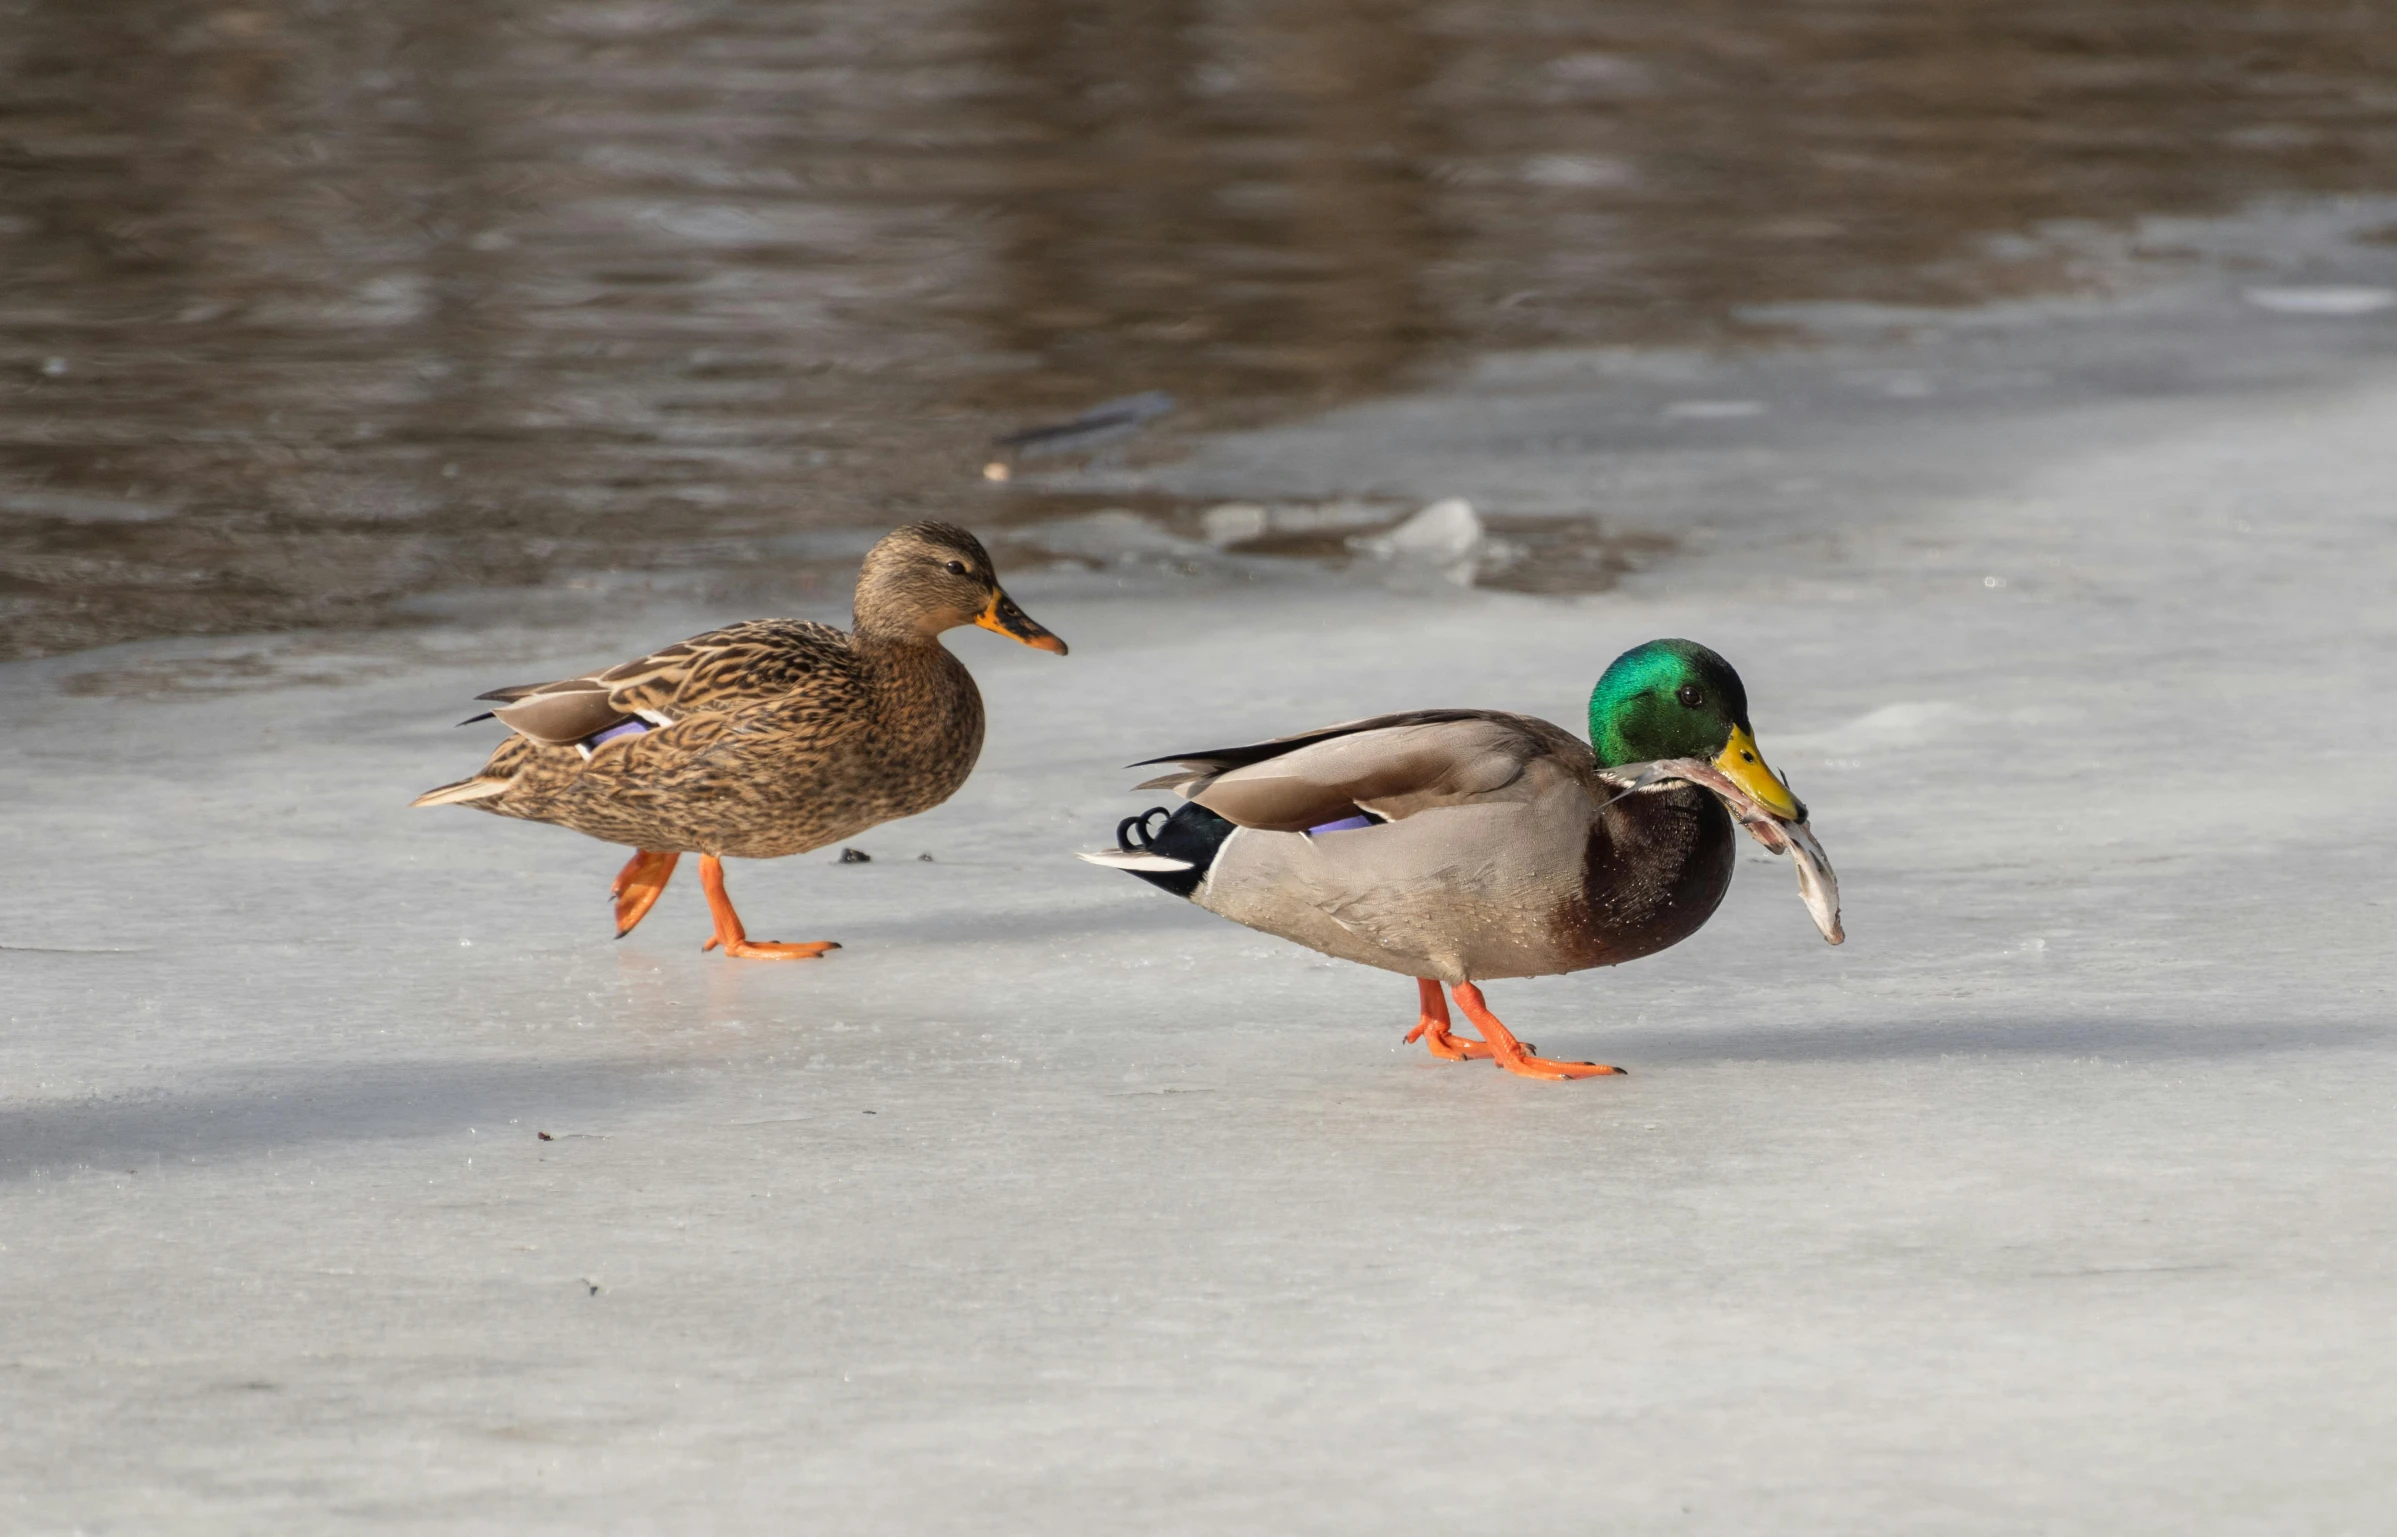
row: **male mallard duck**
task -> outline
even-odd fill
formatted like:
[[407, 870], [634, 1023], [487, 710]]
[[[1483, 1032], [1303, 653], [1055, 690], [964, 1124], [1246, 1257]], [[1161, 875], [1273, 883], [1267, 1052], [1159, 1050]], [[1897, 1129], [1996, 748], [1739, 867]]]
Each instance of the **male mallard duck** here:
[[480, 696], [513, 731], [475, 777], [430, 790], [413, 805], [467, 804], [501, 815], [556, 824], [638, 850], [612, 886], [619, 938], [658, 900], [682, 852], [697, 852], [716, 933], [703, 947], [746, 958], [814, 958], [837, 944], [751, 942], [723, 887], [722, 857], [774, 858], [806, 852], [943, 803], [964, 783], [985, 735], [983, 704], [970, 674], [937, 639], [945, 630], [971, 623], [1063, 656], [1066, 643], [1025, 615], [1000, 587], [987, 551], [973, 535], [948, 523], [926, 522], [901, 527], [880, 540], [863, 560], [850, 633], [807, 620], [757, 619], [709, 632], [607, 670], [551, 683], [501, 688]]
[[[1129, 872], [1241, 923], [1332, 955], [1418, 978], [1421, 1016], [1407, 1038], [1448, 1059], [1491, 1058], [1513, 1073], [1556, 1080], [1620, 1072], [1613, 1066], [1539, 1058], [1487, 1010], [1478, 982], [1614, 965], [1668, 948], [1701, 928], [1726, 893], [1734, 865], [1733, 813], [1771, 851], [1796, 853], [1803, 895], [1827, 941], [1841, 942], [1835, 879], [1807, 824], [1807, 811], [1763, 759], [1750, 727], [1745, 689], [1735, 670], [1713, 651], [1685, 640], [1657, 640], [1625, 652], [1598, 680], [1589, 705], [1590, 746], [1545, 720], [1493, 711], [1440, 709], [1381, 716], [1253, 745], [1164, 755], [1146, 762], [1183, 766], [1138, 788], [1172, 788], [1191, 803], [1172, 813], [1157, 807], [1118, 826], [1118, 848], [1081, 857]], [[1443, 982], [1483, 1038], [1453, 1035]]]

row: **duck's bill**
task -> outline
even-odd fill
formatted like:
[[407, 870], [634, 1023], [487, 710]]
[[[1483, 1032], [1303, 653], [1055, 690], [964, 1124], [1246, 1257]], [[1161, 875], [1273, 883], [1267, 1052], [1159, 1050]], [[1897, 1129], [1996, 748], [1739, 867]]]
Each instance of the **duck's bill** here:
[[1785, 822], [1804, 822], [1807, 812], [1782, 779], [1770, 768], [1747, 727], [1739, 726], [1734, 728], [1728, 743], [1713, 761], [1713, 766], [1748, 798]]
[[990, 603], [975, 621], [978, 626], [1005, 635], [1033, 648], [1060, 655], [1067, 655], [1068, 647], [1064, 641], [1025, 614], [1012, 599], [1002, 591], [995, 593]]

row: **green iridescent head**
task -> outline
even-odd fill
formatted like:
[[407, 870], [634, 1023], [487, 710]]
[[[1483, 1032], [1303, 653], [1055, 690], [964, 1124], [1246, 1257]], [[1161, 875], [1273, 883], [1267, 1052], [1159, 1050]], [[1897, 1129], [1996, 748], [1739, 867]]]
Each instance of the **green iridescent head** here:
[[1796, 820], [1804, 814], [1785, 784], [1766, 765], [1754, 741], [1744, 684], [1729, 663], [1710, 649], [1685, 639], [1660, 639], [1630, 649], [1611, 663], [1592, 691], [1589, 708], [1589, 739], [1602, 767], [1692, 757], [1710, 762], [1775, 813]]

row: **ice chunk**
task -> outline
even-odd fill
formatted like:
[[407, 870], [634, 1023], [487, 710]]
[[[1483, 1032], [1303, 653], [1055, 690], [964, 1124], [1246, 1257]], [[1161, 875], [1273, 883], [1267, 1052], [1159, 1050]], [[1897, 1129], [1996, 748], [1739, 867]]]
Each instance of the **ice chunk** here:
[[1428, 505], [1385, 534], [1361, 537], [1355, 541], [1357, 548], [1381, 558], [1441, 562], [1461, 560], [1475, 553], [1486, 539], [1486, 529], [1470, 502], [1462, 498], [1448, 498]]
[[1125, 564], [1147, 559], [1210, 555], [1209, 547], [1173, 534], [1147, 516], [1125, 509], [1107, 509], [1081, 517], [1042, 525], [1031, 535], [1042, 548], [1057, 554], [1112, 564]]
[[1208, 509], [1201, 517], [1202, 534], [1209, 545], [1220, 549], [1262, 538], [1274, 524], [1268, 508], [1251, 503], [1224, 503]]

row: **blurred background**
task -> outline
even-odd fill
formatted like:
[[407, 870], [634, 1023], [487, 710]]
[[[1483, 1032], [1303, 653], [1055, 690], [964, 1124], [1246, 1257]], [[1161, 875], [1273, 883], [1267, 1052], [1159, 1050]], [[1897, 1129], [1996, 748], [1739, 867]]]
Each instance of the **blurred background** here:
[[407, 620], [419, 594], [672, 568], [736, 591], [793, 532], [941, 516], [990, 527], [1089, 509], [1053, 486], [985, 480], [994, 438], [1134, 391], [1169, 390], [1179, 406], [1124, 453], [1166, 456], [1196, 431], [1273, 422], [1422, 383], [1487, 351], [1564, 344], [1774, 346], [1762, 305], [1811, 299], [1946, 305], [2094, 282], [2056, 231], [2234, 209], [2267, 195], [2386, 190], [2397, 159], [2397, 10], [2356, 0], [1508, 0], [821, 0], [233, 0], [0, 0], [0, 656], [36, 655], [145, 636]]

